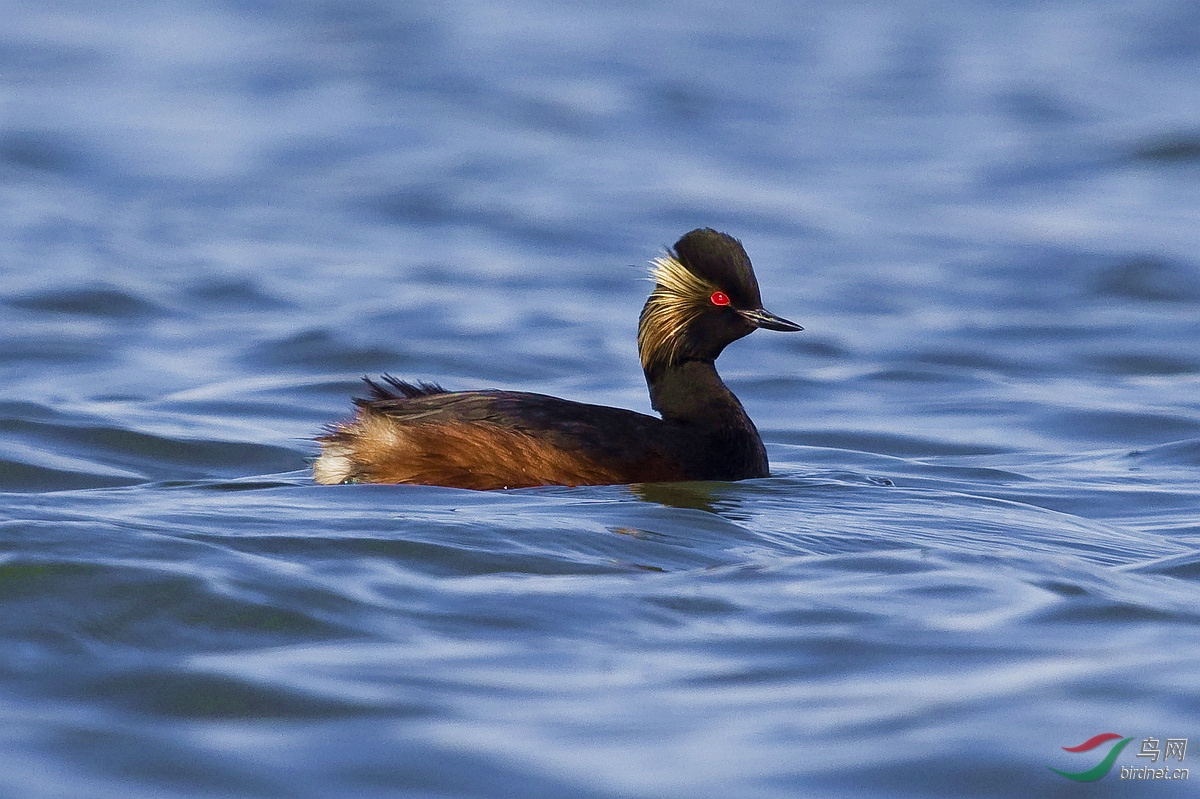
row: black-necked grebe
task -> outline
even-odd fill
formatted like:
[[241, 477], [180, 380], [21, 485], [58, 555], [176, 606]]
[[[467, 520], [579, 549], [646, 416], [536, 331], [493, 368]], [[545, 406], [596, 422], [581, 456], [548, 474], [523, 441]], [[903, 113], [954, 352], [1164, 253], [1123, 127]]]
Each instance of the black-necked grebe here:
[[430, 383], [409, 384], [385, 375], [382, 385], [366, 378], [372, 396], [355, 400], [358, 416], [319, 438], [323, 450], [313, 467], [317, 483], [405, 483], [480, 489], [516, 488], [543, 485], [592, 485], [695, 480], [734, 480], [768, 476], [768, 460], [759, 433], [734, 394], [722, 383], [713, 362], [727, 345], [759, 328], [798, 332], [802, 327], [765, 311], [749, 258], [738, 240], [706, 227], [686, 233], [665, 256], [653, 261], [652, 276], [656, 284], [639, 317], [638, 347], [653, 407], [662, 419], [628, 410], [580, 403], [539, 394], [495, 390], [450, 392]]

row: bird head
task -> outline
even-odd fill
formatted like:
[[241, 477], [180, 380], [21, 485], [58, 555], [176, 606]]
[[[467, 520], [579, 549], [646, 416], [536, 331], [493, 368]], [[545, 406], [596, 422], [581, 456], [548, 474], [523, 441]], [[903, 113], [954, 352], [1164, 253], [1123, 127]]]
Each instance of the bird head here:
[[688, 232], [663, 256], [652, 261], [651, 278], [656, 284], [642, 311], [639, 322], [638, 345], [643, 368], [650, 375], [664, 368], [691, 360], [713, 362], [728, 344], [760, 328], [782, 331], [800, 331], [799, 325], [774, 315], [763, 308], [758, 284], [746, 252], [737, 239], [708, 227]]

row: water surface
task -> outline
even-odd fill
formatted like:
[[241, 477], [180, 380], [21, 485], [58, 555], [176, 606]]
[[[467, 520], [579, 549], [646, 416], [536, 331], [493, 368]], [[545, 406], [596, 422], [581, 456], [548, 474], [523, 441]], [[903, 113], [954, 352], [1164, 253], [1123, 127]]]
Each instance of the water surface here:
[[[1104, 754], [1062, 751], [1104, 731], [1135, 738], [1116, 765], [1143, 766], [1142, 740], [1198, 737], [1200, 668], [1200, 18], [1188, 3], [754, 5], [216, 2], [9, 5], [0, 44], [0, 619], [0, 794], [18, 797], [654, 797], [1188, 795], [1189, 782], [1068, 781], [1046, 769], [1085, 771]], [[386, 372], [456, 388], [503, 387], [649, 411], [633, 339], [647, 262], [688, 228], [725, 229], [747, 245], [769, 308], [806, 326], [800, 335], [757, 334], [730, 347], [718, 365], [768, 441], [772, 477], [735, 483], [471, 492], [427, 487], [313, 486], [309, 465], [322, 427], [347, 415], [361, 375]]]

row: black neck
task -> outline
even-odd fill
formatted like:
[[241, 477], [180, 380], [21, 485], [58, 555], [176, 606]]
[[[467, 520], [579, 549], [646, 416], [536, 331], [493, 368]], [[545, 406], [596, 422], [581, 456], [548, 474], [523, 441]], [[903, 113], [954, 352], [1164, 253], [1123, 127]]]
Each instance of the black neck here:
[[766, 452], [757, 430], [737, 398], [721, 380], [712, 361], [689, 360], [656, 369], [646, 375], [653, 407], [662, 414], [663, 420], [691, 431], [691, 453], [694, 458], [692, 479], [738, 479], [767, 476], [769, 472]]
[[736, 396], [729, 390], [720, 378], [712, 361], [687, 360], [682, 363], [661, 367], [646, 375], [652, 406], [668, 421], [686, 422], [704, 426], [720, 427], [750, 423], [749, 419]]

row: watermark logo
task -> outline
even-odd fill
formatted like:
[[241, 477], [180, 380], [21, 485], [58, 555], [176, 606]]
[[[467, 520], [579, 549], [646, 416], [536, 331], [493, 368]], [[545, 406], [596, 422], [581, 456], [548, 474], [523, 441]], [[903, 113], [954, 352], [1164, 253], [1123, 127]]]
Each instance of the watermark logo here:
[[[1153, 764], [1157, 764], [1161, 758], [1163, 766], [1120, 766], [1119, 779], [1188, 780], [1188, 769], [1167, 767], [1166, 762], [1170, 758], [1182, 763], [1186, 754], [1187, 738], [1167, 738], [1163, 741], [1152, 736], [1142, 739], [1141, 749], [1135, 757], [1146, 758]], [[1060, 770], [1051, 766], [1046, 766], [1052, 771], [1066, 778], [1080, 782], [1089, 782], [1101, 779], [1111, 771], [1119, 755], [1134, 738], [1108, 732], [1095, 736], [1075, 746], [1061, 747], [1065, 751], [1072, 753], [1090, 752], [1108, 743], [1115, 741], [1101, 760], [1091, 768], [1076, 772]]]
[[1124, 737], [1118, 734], [1109, 732], [1097, 735], [1076, 746], [1068, 747], [1062, 747], [1065, 751], [1075, 753], [1091, 751], [1108, 742], [1119, 739], [1119, 742], [1113, 745], [1101, 761], [1093, 767], [1084, 771], [1074, 772], [1063, 771], [1049, 766], [1050, 770], [1066, 778], [1081, 782], [1088, 782], [1097, 780], [1107, 775], [1112, 768], [1116, 759], [1121, 752], [1134, 738]]

